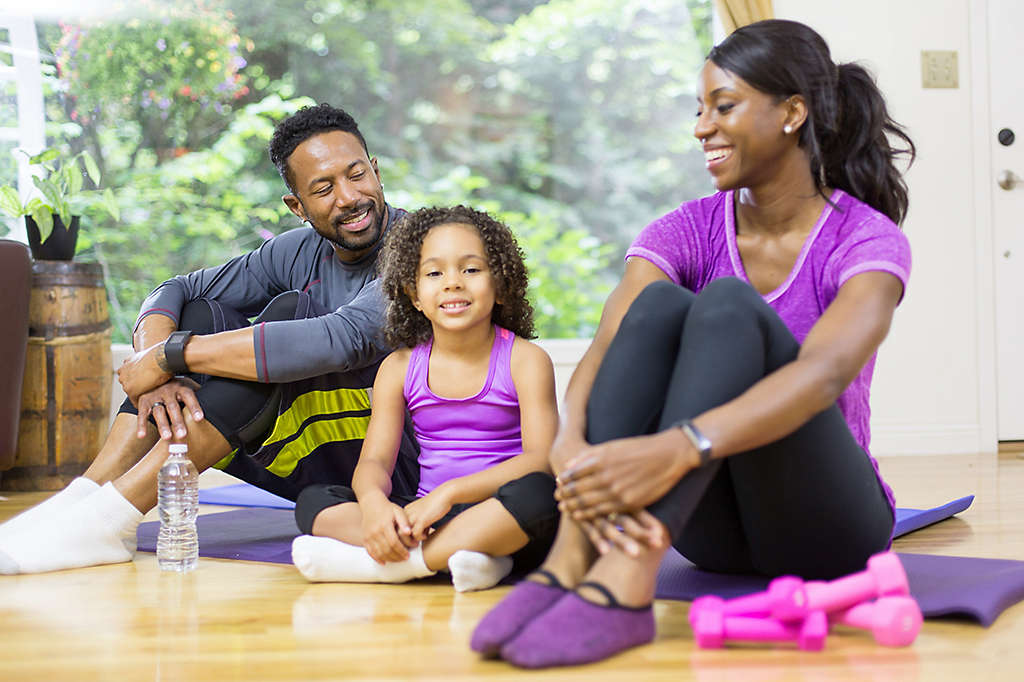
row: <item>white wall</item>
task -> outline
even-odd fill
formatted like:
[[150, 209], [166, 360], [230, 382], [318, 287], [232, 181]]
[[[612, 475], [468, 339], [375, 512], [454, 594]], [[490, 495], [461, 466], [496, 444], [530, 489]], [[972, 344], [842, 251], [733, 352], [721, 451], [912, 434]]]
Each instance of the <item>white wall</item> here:
[[[874, 72], [894, 118], [907, 128], [917, 147], [919, 157], [907, 175], [911, 207], [904, 228], [913, 248], [913, 269], [910, 285], [878, 360], [872, 398], [873, 451], [877, 454], [948, 453], [994, 451], [996, 447], [991, 309], [991, 238], [986, 221], [978, 221], [988, 200], [986, 184], [974, 182], [978, 171], [974, 150], [987, 139], [976, 131], [987, 126], [987, 88], [983, 60], [984, 28], [978, 29], [975, 19], [986, 3], [976, 0], [861, 0], [854, 2], [823, 2], [819, 0], [774, 0], [776, 17], [801, 21], [815, 28], [827, 40], [837, 61], [860, 61]], [[957, 50], [960, 87], [956, 89], [924, 89], [921, 84], [920, 50]]]

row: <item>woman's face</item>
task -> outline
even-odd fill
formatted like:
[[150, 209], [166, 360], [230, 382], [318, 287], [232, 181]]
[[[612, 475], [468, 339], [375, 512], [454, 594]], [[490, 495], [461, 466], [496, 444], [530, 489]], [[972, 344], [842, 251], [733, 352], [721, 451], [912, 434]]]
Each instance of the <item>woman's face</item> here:
[[[795, 139], [788, 140], [783, 130], [789, 108], [786, 101], [757, 90], [740, 78], [707, 60], [698, 78], [697, 101], [698, 105], [695, 135], [702, 144], [705, 155], [706, 165], [716, 189], [727, 190], [754, 186], [772, 179], [783, 155], [793, 148]], [[795, 138], [798, 133], [794, 131], [788, 137]]]

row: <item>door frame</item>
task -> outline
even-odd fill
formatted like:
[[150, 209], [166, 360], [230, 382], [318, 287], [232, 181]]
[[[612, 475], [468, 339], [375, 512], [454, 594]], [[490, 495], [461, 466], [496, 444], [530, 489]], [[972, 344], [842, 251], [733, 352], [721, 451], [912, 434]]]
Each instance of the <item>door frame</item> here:
[[971, 199], [973, 205], [975, 248], [975, 284], [978, 298], [975, 307], [977, 338], [977, 391], [979, 452], [996, 452], [998, 448], [997, 402], [998, 398], [997, 368], [997, 343], [995, 287], [996, 258], [993, 195], [995, 184], [991, 155], [992, 133], [988, 21], [990, 8], [988, 0], [968, 0], [970, 51], [971, 114], [973, 135], [973, 183]]

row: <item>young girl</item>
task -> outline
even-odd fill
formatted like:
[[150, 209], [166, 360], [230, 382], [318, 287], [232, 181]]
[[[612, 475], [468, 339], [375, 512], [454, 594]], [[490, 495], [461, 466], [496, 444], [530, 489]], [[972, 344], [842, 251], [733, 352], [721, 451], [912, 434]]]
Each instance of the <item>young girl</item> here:
[[[526, 298], [527, 277], [521, 251], [509, 229], [486, 214], [461, 206], [427, 209], [410, 214], [391, 230], [382, 251], [382, 286], [389, 299], [386, 333], [397, 350], [383, 361], [373, 387], [371, 418], [351, 487], [315, 485], [299, 494], [295, 516], [304, 535], [295, 539], [292, 551], [294, 563], [310, 581], [403, 582], [449, 568], [457, 591], [491, 588], [511, 571], [514, 558], [525, 567], [539, 563], [553, 540], [558, 521], [547, 457], [557, 426], [553, 365], [544, 350], [524, 339], [533, 335], [532, 309]], [[420, 482], [416, 497], [391, 495], [391, 477], [407, 409], [420, 445]]]

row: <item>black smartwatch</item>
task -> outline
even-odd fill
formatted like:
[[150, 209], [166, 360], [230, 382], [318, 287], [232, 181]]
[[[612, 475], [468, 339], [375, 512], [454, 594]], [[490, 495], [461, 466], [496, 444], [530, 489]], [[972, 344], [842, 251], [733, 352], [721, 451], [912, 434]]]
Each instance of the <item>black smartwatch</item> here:
[[194, 332], [185, 330], [172, 332], [164, 344], [164, 354], [169, 371], [175, 375], [183, 375], [189, 372], [184, 356], [185, 346]]
[[684, 419], [676, 422], [671, 426], [680, 428], [693, 445], [698, 452], [699, 458], [699, 466], [703, 467], [711, 458], [712, 445], [710, 440], [696, 428], [690, 419]]

